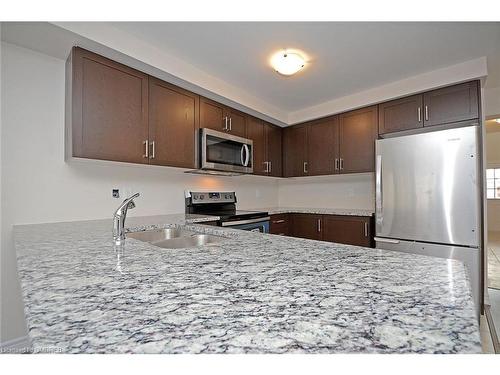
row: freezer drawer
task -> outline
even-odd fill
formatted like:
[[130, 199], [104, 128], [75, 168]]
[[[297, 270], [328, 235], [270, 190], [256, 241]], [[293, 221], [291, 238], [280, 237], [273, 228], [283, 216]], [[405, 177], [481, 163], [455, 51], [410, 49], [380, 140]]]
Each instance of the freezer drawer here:
[[445, 130], [379, 140], [376, 141], [376, 236], [445, 244], [456, 244], [475, 247], [479, 246], [480, 223], [479, 225], [480, 197], [478, 183], [478, 166], [477, 125], [462, 128]]
[[413, 241], [404, 241], [386, 238], [375, 237], [376, 248], [431, 256], [449, 259], [455, 259], [463, 262], [468, 270], [471, 287], [477, 314], [479, 314], [480, 310], [481, 301], [480, 297], [481, 293], [480, 274], [480, 252], [478, 248], [432, 244]]

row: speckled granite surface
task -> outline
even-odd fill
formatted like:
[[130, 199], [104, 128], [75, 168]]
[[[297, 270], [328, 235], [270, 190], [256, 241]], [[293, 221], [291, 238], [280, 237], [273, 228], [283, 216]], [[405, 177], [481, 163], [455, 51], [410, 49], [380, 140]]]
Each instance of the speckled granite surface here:
[[264, 211], [270, 214], [295, 213], [325, 214], [337, 215], [360, 216], [371, 216], [374, 214], [374, 210], [352, 209], [324, 208], [284, 207], [263, 207], [265, 208], [250, 209], [256, 211]]
[[142, 229], [150, 227], [156, 221], [159, 227], [175, 225], [228, 237], [224, 242], [196, 248], [171, 250], [163, 249], [129, 238], [123, 248], [113, 248], [111, 237], [111, 220], [19, 226], [15, 227], [15, 242], [30, 337], [35, 347], [56, 347], [66, 353], [318, 353], [476, 353], [481, 351], [478, 327], [464, 266], [457, 261], [293, 238], [190, 224], [180, 214], [178, 217], [130, 218], [128, 225]]

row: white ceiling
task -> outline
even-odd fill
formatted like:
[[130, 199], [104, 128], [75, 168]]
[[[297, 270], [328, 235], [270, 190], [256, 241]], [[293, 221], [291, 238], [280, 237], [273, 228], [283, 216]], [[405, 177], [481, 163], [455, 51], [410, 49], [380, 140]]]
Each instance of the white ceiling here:
[[[295, 111], [411, 76], [430, 71], [482, 56], [488, 56], [489, 74], [487, 84], [490, 88], [500, 86], [500, 23], [340, 23], [336, 22], [320, 23], [283, 22], [261, 23], [207, 23], [128, 22], [124, 23], [109, 23], [114, 27], [131, 34], [165, 51], [210, 74], [236, 86], [284, 111]], [[306, 69], [293, 77], [283, 77], [274, 72], [269, 65], [269, 58], [273, 52], [283, 48], [297, 48], [308, 53], [309, 61]]]
[[[1, 22], [1, 40], [39, 51], [61, 59], [66, 59], [72, 46], [79, 45], [198, 93], [282, 126], [320, 117], [435, 87], [452, 82], [439, 82], [439, 72], [419, 87], [414, 78], [422, 74], [455, 65], [455, 75], [467, 77], [465, 65], [456, 64], [486, 56], [488, 64], [486, 88], [500, 88], [500, 23], [419, 23], [317, 22], [224, 23], [218, 22], [130, 22], [122, 23], [80, 22], [53, 23], [39, 22]], [[269, 64], [270, 55], [281, 48], [297, 48], [307, 53], [309, 60], [306, 69], [291, 77], [283, 77], [272, 70]]]

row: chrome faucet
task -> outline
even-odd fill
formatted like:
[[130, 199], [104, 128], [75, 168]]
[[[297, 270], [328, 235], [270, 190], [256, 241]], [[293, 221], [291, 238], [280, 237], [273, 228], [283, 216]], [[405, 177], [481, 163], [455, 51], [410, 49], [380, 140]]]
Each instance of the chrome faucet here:
[[124, 200], [116, 210], [114, 214], [113, 221], [113, 240], [116, 245], [120, 245], [124, 243], [125, 239], [125, 231], [124, 229], [125, 221], [128, 209], [133, 209], [135, 206], [134, 199], [140, 196], [139, 192], [135, 194], [128, 198]]

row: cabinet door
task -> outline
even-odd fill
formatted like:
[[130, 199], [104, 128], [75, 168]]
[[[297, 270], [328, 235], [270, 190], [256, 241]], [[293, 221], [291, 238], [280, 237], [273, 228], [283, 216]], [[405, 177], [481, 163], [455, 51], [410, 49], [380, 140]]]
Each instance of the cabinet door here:
[[227, 109], [228, 123], [228, 132], [233, 135], [241, 137], [246, 137], [246, 131], [247, 115], [243, 113], [230, 108]]
[[292, 214], [292, 236], [309, 239], [322, 240], [322, 215], [306, 214]]
[[424, 94], [424, 126], [430, 126], [475, 119], [479, 117], [478, 81], [465, 83], [432, 91]]
[[269, 175], [276, 177], [282, 177], [282, 130], [280, 127], [269, 124], [266, 124], [265, 129], [266, 127], [267, 159], [269, 163]]
[[304, 125], [299, 125], [285, 128], [283, 131], [284, 163], [284, 177], [291, 177], [307, 175], [307, 125], [303, 124]]
[[226, 115], [227, 117], [225, 106], [221, 104], [203, 97], [200, 97], [200, 113], [199, 128], [207, 128], [219, 131], [226, 131]]
[[87, 158], [138, 163], [150, 163], [145, 156], [145, 148], [148, 136], [148, 76], [140, 72], [80, 48], [76, 47], [72, 52], [72, 107], [72, 130], [73, 156]]
[[308, 175], [325, 175], [338, 173], [339, 163], [339, 158], [338, 154], [339, 148], [338, 127], [337, 118], [338, 117], [334, 116], [309, 123], [307, 132], [308, 144]]
[[375, 142], [377, 135], [377, 106], [372, 106], [344, 113], [339, 116], [340, 160], [340, 173], [349, 173], [374, 172], [375, 146]]
[[247, 125], [247, 137], [253, 141], [253, 173], [259, 175], [267, 175], [266, 152], [266, 132], [265, 125], [262, 120], [253, 117], [249, 117]]
[[198, 108], [199, 98], [197, 95], [157, 79], [150, 77], [149, 100], [149, 141], [154, 143], [154, 147], [150, 147], [150, 164], [190, 168], [195, 168], [195, 137], [198, 124]]
[[419, 128], [423, 127], [423, 95], [420, 94], [380, 104], [378, 107], [379, 117], [378, 126], [379, 134], [383, 134]]
[[347, 216], [323, 215], [323, 240], [326, 241], [344, 244], [369, 247], [372, 247], [371, 219], [367, 217]]

